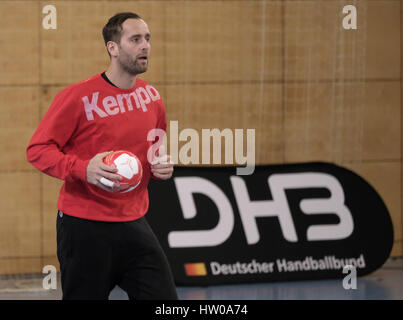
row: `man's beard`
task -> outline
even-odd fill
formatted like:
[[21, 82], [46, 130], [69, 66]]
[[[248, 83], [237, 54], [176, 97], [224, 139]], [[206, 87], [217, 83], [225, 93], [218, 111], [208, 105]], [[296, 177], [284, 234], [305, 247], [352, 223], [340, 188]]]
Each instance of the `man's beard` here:
[[124, 70], [128, 73], [134, 76], [145, 72], [147, 71], [148, 64], [148, 60], [145, 64], [141, 63], [140, 63], [138, 59], [133, 60], [130, 56], [123, 52], [120, 56], [118, 60], [119, 63], [123, 70]]

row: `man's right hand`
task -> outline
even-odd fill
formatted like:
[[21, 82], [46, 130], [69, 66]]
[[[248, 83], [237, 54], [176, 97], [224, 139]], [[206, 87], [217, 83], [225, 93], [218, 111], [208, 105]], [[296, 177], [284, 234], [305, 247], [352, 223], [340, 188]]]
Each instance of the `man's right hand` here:
[[121, 175], [113, 174], [119, 170], [113, 166], [109, 166], [104, 163], [103, 160], [107, 155], [114, 151], [108, 151], [110, 152], [105, 152], [97, 154], [90, 160], [87, 169], [86, 177], [88, 183], [95, 185], [104, 190], [109, 192], [113, 192], [115, 191], [113, 187], [108, 187], [99, 181], [103, 178], [108, 180], [111, 182], [114, 180], [122, 180]]

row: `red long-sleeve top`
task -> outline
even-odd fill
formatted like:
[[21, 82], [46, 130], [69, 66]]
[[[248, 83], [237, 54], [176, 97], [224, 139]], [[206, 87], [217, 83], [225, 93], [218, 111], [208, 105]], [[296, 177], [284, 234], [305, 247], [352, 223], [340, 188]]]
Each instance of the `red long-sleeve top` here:
[[[108, 221], [130, 221], [135, 220], [145, 215], [148, 209], [148, 194], [147, 187], [151, 174], [150, 165], [147, 159], [147, 152], [154, 142], [146, 140], [150, 130], [157, 128], [166, 131], [166, 118], [164, 105], [158, 91], [146, 82], [137, 78], [134, 87], [130, 89], [120, 89], [110, 84], [103, 79], [100, 73], [85, 80], [68, 87], [57, 94], [48, 110], [31, 139], [27, 148], [27, 160], [39, 170], [51, 176], [64, 180], [57, 203], [58, 209], [69, 215], [91, 220]], [[127, 150], [137, 155], [143, 165], [143, 175], [142, 180], [138, 187], [132, 191], [125, 193], [111, 193], [86, 182], [86, 169], [90, 160], [99, 152]]]

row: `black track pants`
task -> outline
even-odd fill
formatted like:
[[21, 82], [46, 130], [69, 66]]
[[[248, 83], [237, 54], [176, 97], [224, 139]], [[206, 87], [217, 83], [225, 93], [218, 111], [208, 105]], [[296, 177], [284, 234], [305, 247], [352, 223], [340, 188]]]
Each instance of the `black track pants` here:
[[178, 298], [170, 268], [166, 257], [155, 235], [144, 217], [134, 221], [126, 222], [104, 222], [87, 220], [74, 217], [58, 211], [57, 224], [57, 253], [60, 265], [63, 299], [108, 299], [111, 290], [117, 285], [127, 292], [129, 298], [143, 300], [150, 299], [154, 300], [165, 299], [169, 300]]

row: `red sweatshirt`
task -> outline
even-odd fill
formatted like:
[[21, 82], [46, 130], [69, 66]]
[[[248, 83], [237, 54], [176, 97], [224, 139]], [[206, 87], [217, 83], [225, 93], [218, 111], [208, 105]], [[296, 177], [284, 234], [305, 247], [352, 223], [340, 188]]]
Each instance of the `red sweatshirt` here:
[[[166, 118], [164, 105], [157, 90], [143, 80], [137, 78], [134, 87], [130, 89], [122, 89], [115, 87], [107, 82], [102, 77], [100, 73], [85, 80], [68, 87], [56, 95], [49, 109], [43, 118], [27, 147], [27, 160], [39, 170], [51, 176], [64, 180], [60, 193], [57, 205], [59, 209], [69, 215], [91, 220], [108, 221], [128, 221], [135, 220], [145, 215], [148, 209], [148, 194], [147, 187], [151, 174], [150, 165], [147, 159], [147, 151], [154, 142], [147, 140], [147, 135], [150, 130], [156, 128], [166, 131]], [[99, 152], [127, 150], [137, 155], [143, 165], [143, 176], [140, 185], [132, 191], [125, 193], [111, 193], [86, 182], [86, 169], [90, 160]]]

